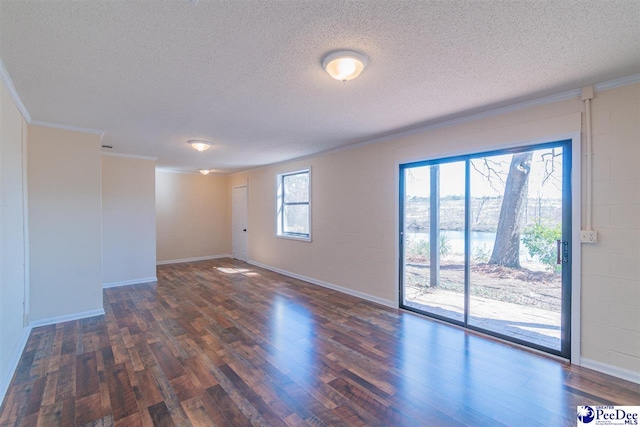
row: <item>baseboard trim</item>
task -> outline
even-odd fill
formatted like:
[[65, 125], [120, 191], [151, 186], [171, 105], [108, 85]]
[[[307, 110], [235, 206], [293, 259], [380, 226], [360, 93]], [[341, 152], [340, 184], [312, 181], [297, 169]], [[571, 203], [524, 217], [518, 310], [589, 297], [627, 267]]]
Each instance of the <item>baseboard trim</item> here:
[[157, 260], [156, 265], [162, 265], [182, 263], [189, 262], [202, 261], [223, 258], [232, 258], [232, 255], [228, 254], [220, 254], [222, 255], [217, 255], [198, 257], [178, 259], [158, 261]]
[[157, 277], [155, 276], [151, 276], [153, 277], [149, 277], [129, 280], [117, 282], [105, 283], [102, 285], [103, 289], [123, 286], [139, 284], [153, 282], [157, 281]]
[[635, 383], [640, 384], [640, 373], [625, 369], [621, 368], [608, 364], [585, 358], [581, 358], [581, 365], [582, 367], [590, 369], [613, 376]]
[[251, 260], [248, 260], [247, 263], [262, 268], [287, 276], [337, 291], [343, 293], [392, 308], [398, 308], [394, 301], [383, 299], [364, 293], [323, 281], [274, 267]]
[[23, 329], [22, 336], [19, 345], [16, 350], [11, 360], [12, 360], [7, 373], [5, 377], [0, 384], [0, 407], [3, 402], [16, 370], [21, 357], [23, 353], [32, 329], [29, 325]]
[[104, 315], [105, 313], [104, 309], [96, 309], [98, 310], [93, 310], [62, 316], [35, 321], [30, 323], [30, 328], [35, 328], [65, 322], [77, 320], [97, 316]]

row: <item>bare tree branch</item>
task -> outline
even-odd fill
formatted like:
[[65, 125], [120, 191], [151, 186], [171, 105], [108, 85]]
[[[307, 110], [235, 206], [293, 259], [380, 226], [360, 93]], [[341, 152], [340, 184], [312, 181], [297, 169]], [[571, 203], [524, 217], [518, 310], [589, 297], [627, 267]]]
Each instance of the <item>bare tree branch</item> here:
[[486, 157], [479, 159], [483, 162], [481, 168], [478, 167], [475, 160], [470, 161], [472, 167], [481, 175], [486, 178], [489, 185], [492, 189], [498, 193], [502, 193], [502, 190], [496, 187], [494, 179], [496, 179], [503, 185], [506, 183], [502, 176], [504, 173], [502, 169], [504, 162], [497, 162]]
[[555, 174], [557, 166], [557, 160], [562, 157], [562, 151], [556, 153], [556, 148], [552, 148], [550, 152], [544, 153], [541, 156], [544, 163], [544, 174], [541, 185], [544, 186], [550, 179], [556, 188], [560, 189], [562, 180]]

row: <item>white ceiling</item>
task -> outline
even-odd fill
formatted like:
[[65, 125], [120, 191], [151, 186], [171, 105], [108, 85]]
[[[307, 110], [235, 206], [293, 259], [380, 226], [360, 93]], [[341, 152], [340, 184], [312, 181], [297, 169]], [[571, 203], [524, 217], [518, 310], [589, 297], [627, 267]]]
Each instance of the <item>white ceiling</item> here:
[[[32, 120], [105, 131], [103, 143], [114, 147], [112, 152], [155, 157], [160, 168], [188, 171], [205, 168], [228, 172], [312, 154], [422, 125], [514, 103], [640, 72], [640, 0], [469, 1], [331, 0], [141, 1], [46, 1], [0, 0], [0, 56]], [[344, 85], [330, 78], [320, 66], [325, 53], [342, 48], [355, 49], [371, 60], [361, 77]], [[201, 155], [185, 144], [192, 137], [213, 140], [213, 148]]]

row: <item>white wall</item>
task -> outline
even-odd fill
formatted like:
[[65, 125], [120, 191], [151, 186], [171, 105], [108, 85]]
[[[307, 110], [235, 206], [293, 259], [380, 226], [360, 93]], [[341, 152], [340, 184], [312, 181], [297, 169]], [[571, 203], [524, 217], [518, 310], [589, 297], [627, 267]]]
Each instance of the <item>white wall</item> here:
[[102, 215], [103, 261], [102, 280], [104, 287], [145, 282], [156, 280], [156, 226], [155, 203], [155, 160], [108, 155], [102, 154]]
[[30, 279], [31, 285], [30, 312], [31, 322], [41, 322], [53, 319], [60, 320], [68, 316], [74, 317], [103, 312], [102, 299], [102, 238], [101, 209], [101, 164], [100, 139], [98, 135], [30, 125], [28, 149]]
[[593, 103], [593, 164], [594, 168], [593, 197], [593, 226], [599, 233], [598, 245], [583, 245], [582, 297], [583, 309], [582, 322], [583, 328], [582, 351], [584, 357], [592, 361], [633, 371], [640, 375], [640, 85], [636, 84], [596, 94]]
[[25, 183], [23, 177], [23, 146], [26, 145], [27, 127], [21, 114], [9, 96], [4, 83], [0, 83], [0, 243], [0, 401], [2, 401], [26, 338], [29, 329], [23, 325], [24, 301], [26, 284], [25, 271], [26, 256], [25, 251], [24, 204], [23, 189]]
[[184, 260], [203, 259], [227, 255], [231, 253], [231, 220], [230, 189], [227, 176], [215, 175], [204, 176], [198, 173], [175, 173], [156, 171], [156, 215], [157, 237], [157, 263], [164, 263]]
[[[583, 105], [578, 96], [567, 100], [502, 113], [371, 144], [235, 174], [230, 177], [229, 187], [249, 182], [249, 259], [254, 262], [326, 283], [389, 305], [397, 306], [398, 275], [397, 271], [398, 165], [406, 162], [444, 157], [567, 138], [580, 133]], [[596, 368], [629, 377], [640, 374], [640, 277], [638, 189], [640, 185], [638, 174], [639, 154], [638, 110], [640, 83], [596, 94], [593, 104], [594, 114], [595, 183], [594, 204], [601, 240], [597, 245], [586, 247], [581, 272], [583, 277], [582, 356], [602, 364]], [[275, 175], [280, 173], [299, 169], [312, 166], [312, 243], [275, 238]]]
[[[248, 181], [248, 238], [249, 260], [344, 288], [357, 295], [365, 295], [374, 300], [393, 306], [395, 294], [395, 233], [393, 204], [395, 199], [393, 152], [388, 146], [377, 144], [364, 148], [352, 149], [299, 161], [257, 169], [244, 174], [233, 174], [230, 185], [239, 185]], [[276, 238], [276, 174], [312, 167], [312, 242]]]

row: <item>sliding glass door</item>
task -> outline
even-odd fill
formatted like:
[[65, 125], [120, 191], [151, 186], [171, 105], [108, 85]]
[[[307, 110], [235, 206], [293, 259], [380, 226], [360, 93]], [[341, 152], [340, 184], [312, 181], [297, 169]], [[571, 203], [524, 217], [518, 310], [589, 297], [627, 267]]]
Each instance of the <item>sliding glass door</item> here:
[[560, 141], [521, 149], [487, 153], [400, 165], [401, 202], [401, 279], [400, 299], [402, 307], [565, 357], [569, 357], [570, 319], [570, 159], [570, 141]]
[[464, 239], [460, 239], [464, 232], [465, 218], [464, 205], [466, 189], [464, 177], [465, 171], [465, 161], [455, 161], [404, 168], [405, 195], [404, 200], [405, 213], [404, 218], [404, 303], [409, 307], [428, 313], [462, 322], [464, 318]]

